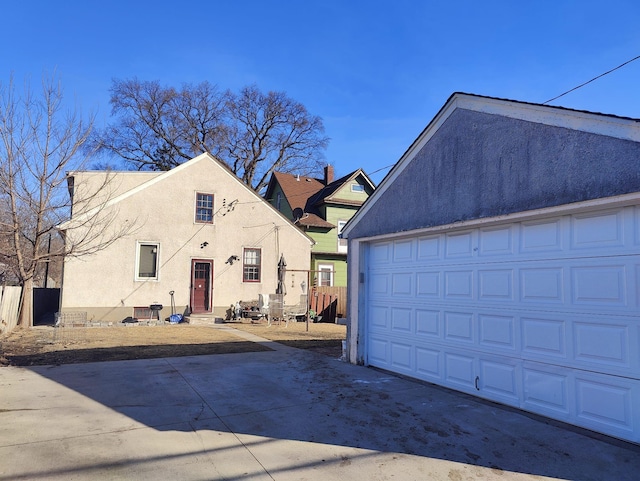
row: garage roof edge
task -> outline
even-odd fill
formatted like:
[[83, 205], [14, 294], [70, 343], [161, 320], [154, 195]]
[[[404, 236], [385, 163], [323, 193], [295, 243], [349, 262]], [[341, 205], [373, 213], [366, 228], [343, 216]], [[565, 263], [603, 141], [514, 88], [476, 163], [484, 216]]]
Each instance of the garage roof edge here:
[[459, 92], [455, 91], [383, 179], [372, 194], [341, 231], [341, 237], [347, 238], [354, 227], [376, 201], [402, 172], [454, 111], [462, 109], [496, 115], [536, 123], [559, 127], [633, 141], [640, 142], [640, 120], [612, 115], [571, 109], [563, 107], [545, 105]]

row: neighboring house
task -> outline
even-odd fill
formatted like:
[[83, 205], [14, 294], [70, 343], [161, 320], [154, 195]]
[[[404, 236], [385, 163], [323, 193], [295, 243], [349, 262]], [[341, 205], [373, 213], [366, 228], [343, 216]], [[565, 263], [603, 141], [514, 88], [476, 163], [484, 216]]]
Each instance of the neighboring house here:
[[361, 168], [337, 180], [333, 179], [334, 175], [333, 166], [326, 166], [323, 180], [308, 177], [276, 172], [271, 177], [265, 197], [274, 207], [297, 225], [315, 241], [311, 254], [312, 283], [317, 286], [346, 286], [347, 241], [338, 237], [343, 227], [376, 188]]
[[[230, 307], [239, 301], [257, 300], [260, 294], [275, 293], [277, 285], [277, 263], [283, 254], [290, 269], [308, 269], [312, 240], [241, 181], [224, 165], [208, 154], [203, 154], [167, 172], [75, 172], [69, 175], [70, 192], [74, 200], [107, 185], [82, 213], [78, 213], [75, 201], [72, 219], [59, 227], [69, 235], [80, 235], [72, 226], [81, 226], [97, 214], [106, 215], [115, 221], [102, 237], [107, 237], [121, 226], [131, 224], [124, 236], [105, 249], [88, 256], [66, 258], [64, 266], [61, 309], [63, 313], [86, 312], [88, 319], [120, 321], [128, 317], [143, 318], [150, 315], [149, 306], [157, 302], [164, 306], [159, 318], [171, 315], [171, 291], [177, 312], [225, 317]], [[291, 298], [284, 301], [295, 305], [301, 293], [290, 289]]]
[[458, 93], [452, 96], [379, 185], [375, 192], [342, 231], [349, 243], [349, 318], [352, 322], [349, 352], [350, 360], [389, 370], [634, 442], [640, 442], [640, 120]]

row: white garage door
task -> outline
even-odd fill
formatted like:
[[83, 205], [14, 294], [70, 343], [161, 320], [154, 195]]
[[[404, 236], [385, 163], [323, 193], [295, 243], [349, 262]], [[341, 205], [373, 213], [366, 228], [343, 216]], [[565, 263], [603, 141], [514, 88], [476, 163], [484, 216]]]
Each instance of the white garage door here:
[[511, 224], [372, 242], [367, 249], [366, 298], [366, 363], [635, 442], [640, 442], [640, 207], [631, 206], [612, 210], [575, 214]]

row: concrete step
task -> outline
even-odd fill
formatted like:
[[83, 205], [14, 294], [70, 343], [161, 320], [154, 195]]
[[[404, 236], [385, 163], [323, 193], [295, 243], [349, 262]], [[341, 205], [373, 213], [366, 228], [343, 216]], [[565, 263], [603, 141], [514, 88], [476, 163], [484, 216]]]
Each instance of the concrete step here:
[[191, 325], [203, 326], [216, 324], [220, 324], [224, 322], [222, 318], [211, 316], [192, 316], [185, 317], [185, 321]]

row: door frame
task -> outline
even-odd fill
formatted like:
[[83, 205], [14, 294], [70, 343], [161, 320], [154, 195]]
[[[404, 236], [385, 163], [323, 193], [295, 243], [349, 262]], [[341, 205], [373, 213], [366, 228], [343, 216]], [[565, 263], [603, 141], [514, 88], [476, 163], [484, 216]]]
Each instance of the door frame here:
[[[190, 309], [193, 314], [205, 314], [213, 312], [213, 295], [214, 263], [213, 259], [207, 259], [198, 258], [194, 259], [191, 259], [190, 278]], [[195, 292], [194, 287], [194, 274], [196, 263], [205, 263], [209, 264], [209, 277], [207, 280], [208, 284], [209, 306], [209, 310], [194, 311], [194, 297]]]

